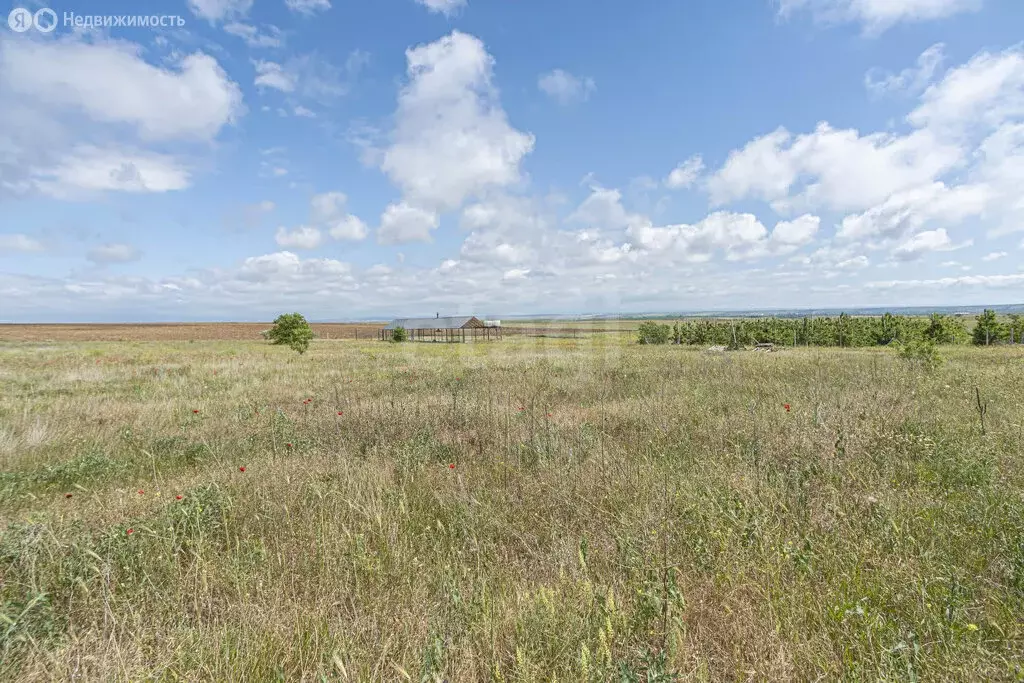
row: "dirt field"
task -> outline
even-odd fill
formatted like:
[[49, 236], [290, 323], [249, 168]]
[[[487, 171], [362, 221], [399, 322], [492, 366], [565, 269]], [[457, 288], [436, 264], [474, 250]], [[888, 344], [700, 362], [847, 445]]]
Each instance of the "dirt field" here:
[[[137, 323], [85, 324], [0, 324], [0, 341], [75, 341], [79, 342], [96, 341], [182, 341], [259, 340], [261, 332], [272, 326], [271, 322], [252, 322], [248, 323], [164, 323], [142, 324]], [[633, 332], [637, 323], [633, 321], [612, 324], [607, 322], [555, 323], [546, 324], [529, 322], [506, 325], [503, 329], [505, 335], [548, 336], [573, 336], [584, 333]], [[319, 339], [375, 339], [378, 331], [386, 322], [362, 322], [358, 323], [311, 323], [314, 332]]]
[[[261, 332], [273, 326], [268, 322], [246, 323], [195, 323], [127, 324], [0, 324], [0, 341], [203, 341], [226, 340], [259, 340]], [[313, 323], [312, 328], [319, 339], [374, 339], [377, 332], [385, 323]]]

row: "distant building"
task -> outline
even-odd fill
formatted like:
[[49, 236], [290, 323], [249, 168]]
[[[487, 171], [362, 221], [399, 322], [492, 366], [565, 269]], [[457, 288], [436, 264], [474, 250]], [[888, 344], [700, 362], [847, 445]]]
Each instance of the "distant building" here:
[[460, 342], [479, 339], [490, 340], [502, 339], [500, 321], [488, 321], [487, 324], [474, 316], [442, 317], [438, 315], [434, 318], [411, 318], [395, 319], [379, 331], [379, 340], [390, 340], [394, 330], [400, 328], [406, 330], [409, 341]]

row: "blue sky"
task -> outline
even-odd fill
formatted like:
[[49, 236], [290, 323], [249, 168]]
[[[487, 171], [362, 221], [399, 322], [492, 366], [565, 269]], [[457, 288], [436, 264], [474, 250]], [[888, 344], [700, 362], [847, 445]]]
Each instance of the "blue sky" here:
[[[766, 0], [615, 3], [603, 0], [192, 0], [147, 3], [145, 12], [182, 18], [159, 28], [63, 25], [64, 14], [135, 16], [138, 2], [52, 3], [60, 20], [54, 32], [0, 30], [0, 321], [256, 320], [296, 309], [315, 319], [353, 319], [429, 312], [503, 314], [1016, 303], [1024, 301], [1024, 6], [1017, 0]], [[15, 2], [35, 13], [43, 4]]]

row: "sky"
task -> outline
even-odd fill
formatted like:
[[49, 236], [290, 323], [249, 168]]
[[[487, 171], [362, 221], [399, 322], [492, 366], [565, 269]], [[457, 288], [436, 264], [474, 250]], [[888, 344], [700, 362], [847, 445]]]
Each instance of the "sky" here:
[[[141, 3], [122, 0], [53, 0], [53, 23], [38, 1], [17, 0], [0, 29], [0, 322], [265, 320], [295, 310], [314, 320], [347, 320], [433, 314], [627, 313], [815, 307], [1010, 304], [1024, 300], [1024, 5], [1015, 0], [356, 0], [151, 0], [144, 5], [155, 27], [135, 21]], [[15, 22], [24, 8], [39, 24]]]

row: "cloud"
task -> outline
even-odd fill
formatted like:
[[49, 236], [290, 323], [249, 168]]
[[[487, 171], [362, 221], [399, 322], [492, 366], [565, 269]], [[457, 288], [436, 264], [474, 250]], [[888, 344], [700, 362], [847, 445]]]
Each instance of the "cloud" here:
[[89, 260], [98, 265], [105, 265], [119, 263], [125, 263], [138, 260], [142, 254], [134, 247], [130, 245], [122, 243], [109, 243], [92, 248], [88, 251], [86, 257]]
[[1012, 274], [1008, 275], [976, 275], [931, 279], [879, 281], [868, 282], [864, 286], [870, 289], [916, 288], [944, 288], [977, 287], [995, 288], [1014, 287], [1024, 284], [1024, 274]]
[[[229, 280], [225, 283], [225, 289], [230, 292], [237, 292], [243, 290], [264, 292], [275, 287], [286, 287], [293, 291], [304, 291], [303, 285], [321, 287], [332, 281], [335, 285], [350, 281], [351, 265], [331, 259], [303, 259], [288, 250], [260, 256], [246, 258], [233, 276], [240, 282], [236, 284]], [[254, 287], [250, 285], [263, 285]]]
[[634, 225], [645, 223], [646, 219], [642, 216], [627, 212], [622, 203], [622, 195], [619, 190], [603, 188], [599, 186], [592, 186], [590, 195], [567, 217], [567, 222], [577, 224], [600, 231], [609, 231], [622, 230]]
[[856, 130], [838, 130], [823, 122], [813, 133], [794, 136], [782, 128], [754, 140], [741, 149], [730, 154], [724, 166], [708, 180], [707, 187], [715, 205], [746, 198], [756, 198], [771, 202], [776, 210], [785, 211], [796, 209], [862, 210], [884, 201], [894, 193], [928, 183], [962, 162], [962, 152], [959, 145], [939, 139], [929, 130], [919, 130], [902, 137], [880, 133], [862, 135]]
[[922, 95], [920, 105], [907, 116], [908, 122], [918, 128], [928, 127], [946, 134], [956, 135], [978, 126], [994, 128], [1007, 121], [1024, 117], [1024, 48], [1018, 46], [997, 54], [983, 52], [973, 57], [968, 63], [948, 72], [941, 82], [931, 86]]
[[510, 269], [505, 272], [502, 277], [503, 281], [509, 282], [510, 281], [525, 280], [531, 272], [530, 269]]
[[367, 227], [363, 221], [357, 217], [347, 212], [347, 196], [340, 192], [329, 192], [315, 195], [311, 200], [311, 221], [326, 230], [331, 237], [337, 240], [359, 241], [365, 238], [368, 232]]
[[770, 238], [777, 244], [791, 246], [799, 246], [812, 242], [820, 228], [821, 219], [815, 215], [806, 214], [791, 221], [782, 221], [777, 223]]
[[866, 268], [871, 264], [866, 255], [862, 255], [841, 261], [835, 265], [835, 267], [842, 270], [859, 269]]
[[226, 18], [245, 16], [253, 4], [253, 0], [188, 0], [189, 9], [197, 16], [207, 20], [212, 24]]
[[263, 91], [270, 89], [324, 103], [328, 103], [349, 93], [363, 68], [369, 63], [369, 53], [356, 49], [349, 53], [344, 66], [339, 67], [315, 53], [292, 57], [283, 63], [261, 60], [253, 61], [256, 72], [255, 85]]
[[328, 0], [285, 0], [285, 3], [289, 10], [308, 16], [313, 16], [320, 12], [325, 12], [331, 8], [331, 2]]
[[290, 230], [284, 227], [279, 227], [275, 234], [275, 240], [278, 245], [287, 248], [314, 249], [320, 246], [323, 242], [323, 234], [316, 228], [308, 226], [301, 226]]
[[913, 236], [895, 248], [892, 253], [895, 260], [906, 261], [916, 260], [927, 252], [950, 251], [967, 247], [973, 245], [973, 240], [968, 240], [959, 244], [954, 244], [944, 228], [921, 232]]
[[50, 110], [64, 109], [85, 114], [90, 120], [112, 124], [126, 124], [134, 128], [142, 138], [149, 140], [193, 139], [207, 141], [216, 136], [223, 127], [232, 123], [244, 112], [241, 91], [212, 57], [198, 52], [183, 57], [170, 69], [147, 64], [142, 58], [140, 45], [118, 41], [82, 42], [70, 37], [49, 41], [6, 39], [0, 43], [0, 85], [3, 91]]
[[280, 29], [272, 25], [266, 26], [267, 32], [263, 33], [254, 25], [238, 22], [228, 23], [223, 27], [225, 32], [240, 38], [251, 48], [272, 48], [281, 47], [284, 42]]
[[916, 67], [909, 67], [896, 74], [875, 69], [869, 70], [865, 76], [865, 86], [872, 94], [879, 96], [891, 93], [913, 93], [923, 91], [932, 80], [936, 71], [945, 59], [944, 50], [945, 46], [940, 42], [926, 49], [918, 58]]
[[863, 134], [854, 130], [838, 130], [822, 122], [813, 133], [794, 135], [782, 128], [753, 140], [729, 154], [726, 163], [704, 183], [715, 206], [746, 199], [764, 200], [782, 214], [811, 209], [847, 212], [837, 234], [840, 239], [875, 239], [897, 244], [926, 229], [952, 228], [968, 219], [993, 237], [1024, 229], [1024, 201], [1019, 193], [1024, 177], [1024, 48], [1017, 46], [999, 53], [980, 52], [965, 64], [947, 71], [941, 80], [928, 87], [906, 118], [912, 129], [904, 134], [881, 133]]
[[649, 224], [635, 224], [628, 227], [627, 234], [640, 249], [650, 252], [672, 252], [691, 262], [708, 262], [716, 251], [724, 251], [728, 260], [741, 260], [761, 256], [768, 252], [766, 243], [770, 235], [767, 228], [751, 213], [714, 212], [695, 225], [684, 224], [655, 227]]
[[450, 16], [460, 9], [467, 5], [467, 0], [416, 0], [417, 3], [427, 8], [430, 12], [443, 14], [446, 16]]
[[809, 11], [816, 21], [827, 23], [855, 22], [861, 24], [866, 34], [876, 36], [900, 22], [916, 22], [946, 18], [962, 12], [975, 11], [981, 7], [982, 0], [778, 0], [779, 15], [785, 19], [797, 11]]
[[583, 102], [589, 99], [590, 95], [596, 90], [596, 83], [592, 78], [575, 76], [561, 69], [556, 69], [541, 75], [538, 79], [538, 88], [563, 106], [578, 102]]
[[697, 180], [704, 168], [704, 162], [700, 154], [692, 156], [684, 162], [680, 163], [664, 180], [664, 185], [670, 189], [683, 189], [691, 187]]
[[295, 90], [297, 78], [295, 74], [286, 72], [281, 64], [273, 62], [261, 60], [252, 62], [257, 73], [254, 83], [258, 88], [270, 88], [289, 93]]
[[437, 213], [400, 202], [396, 204], [390, 204], [382, 214], [378, 231], [378, 242], [382, 244], [397, 244], [409, 242], [432, 242], [431, 232], [439, 226], [439, 218]]
[[480, 39], [456, 31], [436, 41], [407, 50], [408, 82], [400, 93], [391, 145], [376, 154], [380, 167], [401, 190], [407, 203], [432, 211], [456, 210], [467, 198], [481, 195], [489, 189], [511, 186], [520, 181], [520, 162], [534, 147], [534, 137], [511, 127], [501, 106], [492, 79], [493, 61]]
[[300, 105], [301, 106], [296, 106], [293, 110], [293, 114], [296, 116], [306, 118], [316, 118], [316, 114], [312, 111], [305, 107]]
[[25, 253], [38, 253], [45, 252], [46, 248], [44, 244], [38, 240], [22, 233], [0, 234], [0, 254], [12, 252]]
[[981, 260], [985, 262], [990, 262], [1005, 258], [1009, 253], [1002, 251], [1000, 252], [992, 252], [982, 257]]
[[114, 191], [138, 193], [153, 192], [157, 193], [186, 189], [190, 182], [190, 172], [172, 157], [153, 153], [80, 146], [59, 160], [53, 167], [31, 169], [31, 182], [40, 193], [59, 199], [81, 198], [95, 192]]
[[323, 245], [325, 234], [336, 240], [359, 241], [367, 237], [368, 229], [364, 222], [347, 211], [347, 196], [341, 192], [326, 192], [312, 196], [310, 202], [309, 223], [292, 229], [279, 227], [274, 237], [279, 246], [300, 249], [314, 249]]
[[198, 51], [186, 56], [174, 55], [161, 66], [146, 63], [142, 46], [82, 32], [44, 41], [15, 36], [0, 40], [0, 159], [0, 197], [43, 194], [64, 200], [98, 192], [161, 192], [186, 188], [191, 183], [191, 152], [209, 153], [211, 143], [223, 129], [244, 114], [241, 91], [213, 58]]
[[983, 185], [966, 185], [950, 188], [940, 181], [891, 195], [883, 202], [862, 213], [844, 217], [836, 236], [841, 239], [881, 238], [886, 239], [898, 238], [918, 230], [931, 222], [940, 221], [947, 225], [956, 225], [969, 217], [981, 215], [992, 198], [991, 190]]

